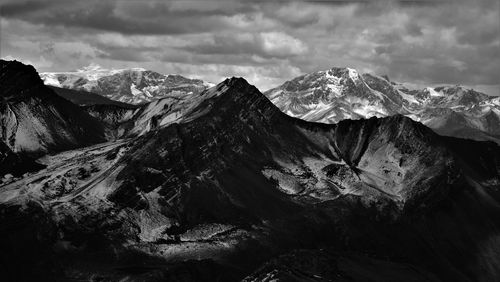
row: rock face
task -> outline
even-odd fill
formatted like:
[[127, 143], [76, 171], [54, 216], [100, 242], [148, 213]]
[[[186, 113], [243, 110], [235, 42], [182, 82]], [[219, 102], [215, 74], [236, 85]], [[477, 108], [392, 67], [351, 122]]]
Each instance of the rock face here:
[[[7, 149], [11, 152], [6, 155], [18, 154], [22, 160], [25, 156], [36, 157], [48, 153], [56, 152], [89, 145], [104, 141], [104, 130], [100, 123], [77, 106], [55, 94], [52, 90], [45, 86], [34, 68], [15, 61], [2, 61], [0, 63], [0, 87], [1, 103], [0, 107], [1, 125], [0, 139], [2, 143], [2, 155]], [[2, 171], [8, 171], [8, 163], [3, 162], [0, 166]]]
[[198, 79], [189, 79], [179, 75], [165, 75], [140, 68], [113, 70], [104, 69], [96, 65], [91, 65], [75, 72], [47, 73], [41, 73], [41, 77], [44, 81], [46, 85], [77, 90], [83, 90], [89, 92], [95, 93], [116, 101], [132, 104], [140, 104], [153, 101], [164, 97], [170, 94], [195, 94], [201, 92], [210, 85]]
[[286, 114], [309, 121], [329, 123], [335, 123], [343, 119], [353, 119], [390, 116], [397, 114], [405, 115], [430, 127], [440, 134], [478, 140], [489, 140], [500, 142], [500, 101], [498, 97], [492, 97], [472, 90], [468, 90], [458, 86], [430, 87], [420, 90], [410, 90], [402, 84], [391, 82], [386, 78], [368, 74], [359, 74], [356, 70], [348, 68], [333, 68], [329, 70], [307, 74], [286, 82], [278, 87], [265, 92], [266, 96]]
[[[254, 87], [241, 78], [231, 78], [201, 93], [198, 102], [184, 108], [177, 122], [153, 129], [137, 137], [97, 145], [76, 151], [65, 152], [45, 158], [46, 169], [3, 186], [0, 190], [0, 225], [9, 227], [9, 232], [0, 232], [1, 265], [6, 267], [5, 276], [17, 280], [30, 280], [40, 276], [51, 280], [72, 279], [166, 281], [235, 281], [249, 275], [247, 281], [266, 281], [270, 279], [326, 281], [337, 274], [344, 280], [364, 281], [372, 273], [375, 281], [395, 280], [494, 281], [499, 274], [500, 148], [492, 142], [478, 142], [440, 136], [421, 124], [401, 115], [367, 120], [345, 120], [335, 125], [306, 122], [285, 115]], [[289, 258], [301, 253], [297, 248], [307, 248], [303, 260], [295, 260], [292, 265]]]

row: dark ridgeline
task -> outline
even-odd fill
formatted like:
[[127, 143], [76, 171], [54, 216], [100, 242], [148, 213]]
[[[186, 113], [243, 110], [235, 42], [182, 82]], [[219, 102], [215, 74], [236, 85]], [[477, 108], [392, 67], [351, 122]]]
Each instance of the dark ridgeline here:
[[[140, 136], [121, 141], [109, 149], [89, 150], [66, 161], [65, 168], [92, 166], [87, 170], [69, 170], [49, 165], [50, 178], [44, 171], [0, 188], [0, 196], [15, 195], [0, 204], [0, 231], [1, 264], [8, 279], [96, 279], [117, 281], [125, 277], [143, 281], [233, 281], [247, 277], [246, 281], [264, 281], [267, 277], [286, 281], [447, 281], [494, 280], [500, 270], [498, 239], [500, 223], [500, 148], [493, 142], [480, 142], [440, 136], [421, 124], [402, 116], [363, 120], [345, 120], [333, 125], [308, 122], [285, 115], [254, 87], [241, 78], [231, 78], [200, 94], [201, 99], [182, 110], [182, 119], [170, 124], [157, 124]], [[20, 189], [39, 191], [29, 195], [12, 193]], [[104, 117], [108, 109], [117, 110], [104, 105], [98, 112]], [[61, 189], [54, 191], [54, 179], [58, 179]]]
[[51, 89], [57, 94], [62, 97], [68, 100], [77, 105], [82, 106], [104, 105], [108, 105], [117, 106], [125, 108], [136, 108], [137, 106], [109, 99], [101, 95], [86, 91], [82, 90], [75, 90], [67, 88], [63, 88], [52, 86], [47, 86]]

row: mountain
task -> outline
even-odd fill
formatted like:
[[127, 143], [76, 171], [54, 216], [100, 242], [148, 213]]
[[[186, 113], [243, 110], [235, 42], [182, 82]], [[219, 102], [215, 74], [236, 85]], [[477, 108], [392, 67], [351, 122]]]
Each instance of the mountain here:
[[122, 69], [105, 69], [95, 64], [78, 70], [74, 72], [47, 72], [40, 75], [45, 84], [57, 87], [96, 93], [112, 100], [132, 104], [140, 104], [153, 101], [169, 94], [195, 94], [200, 92], [211, 85], [197, 79], [189, 79], [179, 75], [165, 75], [140, 68]]
[[7, 232], [0, 232], [0, 265], [5, 267], [3, 276], [15, 280], [46, 280], [167, 281], [234, 281], [247, 277], [246, 281], [295, 281], [307, 280], [324, 282], [335, 276], [340, 281], [366, 281], [367, 275], [374, 274], [373, 281], [493, 281], [500, 274], [499, 223], [500, 147], [492, 142], [480, 142], [440, 136], [421, 124], [401, 115], [363, 120], [344, 120], [335, 125], [308, 122], [285, 115], [256, 88], [240, 78], [231, 78], [201, 93], [199, 102], [182, 109], [182, 117], [174, 123], [153, 129], [139, 136], [46, 157], [47, 168], [3, 186], [0, 190], [0, 223]]
[[213, 90], [209, 90], [199, 93], [190, 93], [174, 92], [166, 94], [165, 97], [145, 104], [134, 107], [117, 105], [91, 105], [84, 108], [88, 113], [99, 120], [104, 124], [111, 139], [143, 135], [152, 130], [167, 126], [173, 123], [182, 122], [189, 119], [186, 115], [192, 108], [196, 107], [205, 100], [213, 95]]
[[313, 122], [335, 123], [343, 119], [354, 119], [389, 116], [399, 114], [405, 115], [430, 127], [440, 134], [479, 140], [488, 140], [500, 142], [500, 106], [498, 97], [493, 97], [457, 86], [428, 87], [421, 90], [408, 89], [405, 85], [389, 81], [387, 77], [381, 77], [370, 74], [359, 74], [356, 70], [348, 68], [332, 68], [332, 69], [303, 75], [298, 77], [264, 93], [268, 98], [284, 112], [292, 116]]
[[[19, 160], [35, 157], [50, 153], [96, 144], [104, 141], [104, 129], [100, 123], [77, 106], [55, 94], [51, 89], [45, 86], [34, 68], [15, 61], [8, 61], [0, 60], [0, 90], [1, 100], [0, 111], [1, 121], [0, 143], [1, 154], [7, 156], [0, 164], [0, 173], [10, 172], [21, 175], [24, 169], [15, 169], [10, 167], [10, 158], [15, 158]], [[32, 163], [26, 167], [33, 167]], [[20, 163], [19, 168], [24, 167]]]

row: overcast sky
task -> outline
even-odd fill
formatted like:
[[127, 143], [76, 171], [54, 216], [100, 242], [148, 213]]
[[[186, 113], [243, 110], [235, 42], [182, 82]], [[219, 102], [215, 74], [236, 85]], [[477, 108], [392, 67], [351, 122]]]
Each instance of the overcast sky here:
[[107, 68], [142, 67], [167, 74], [176, 73], [217, 83], [227, 76], [242, 76], [262, 90], [266, 90], [303, 73], [326, 69], [336, 66], [346, 66], [381, 75], [386, 74], [393, 80], [421, 85], [460, 84], [475, 88], [494, 95], [500, 95], [500, 1], [309, 1], [302, 2], [280, 1], [157, 1], [121, 0], [117, 1], [67, 0], [42, 1], [0, 0], [0, 57], [10, 59], [14, 58], [33, 65], [40, 71], [70, 71], [95, 63]]

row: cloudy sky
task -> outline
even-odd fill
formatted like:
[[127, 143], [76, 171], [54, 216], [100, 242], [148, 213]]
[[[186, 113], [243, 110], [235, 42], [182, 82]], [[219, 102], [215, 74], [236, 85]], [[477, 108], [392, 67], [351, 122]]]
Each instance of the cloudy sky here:
[[336, 66], [347, 66], [381, 75], [386, 74], [393, 80], [419, 85], [460, 84], [475, 88], [494, 95], [500, 95], [500, 0], [480, 1], [326, 1], [240, 1], [236, 0], [210, 1], [176, 1], [118, 0], [114, 1], [72, 0], [0, 0], [0, 57], [10, 59], [14, 58], [33, 65], [40, 71], [70, 71], [95, 63], [107, 68], [142, 67], [164, 73], [176, 73], [213, 82], [217, 82], [228, 76], [242, 76], [262, 90], [266, 90], [303, 73], [326, 69]]

